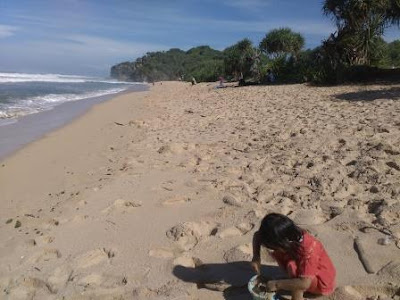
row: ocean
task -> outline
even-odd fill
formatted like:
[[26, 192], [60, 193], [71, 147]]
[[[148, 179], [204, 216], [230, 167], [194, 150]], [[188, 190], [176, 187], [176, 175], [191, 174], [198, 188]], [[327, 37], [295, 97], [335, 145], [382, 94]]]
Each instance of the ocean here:
[[82, 76], [51, 74], [0, 73], [0, 161], [25, 145], [66, 124], [87, 111], [94, 105], [110, 99], [120, 93], [142, 91], [147, 91], [147, 84], [128, 82], [120, 82], [110, 79]]
[[101, 78], [83, 76], [52, 74], [36, 74], [14, 73], [0, 73], [0, 126], [17, 121], [19, 117], [51, 109], [63, 103], [73, 101], [77, 101], [90, 98], [119, 93], [127, 90], [141, 83], [123, 82], [119, 82], [114, 80]]

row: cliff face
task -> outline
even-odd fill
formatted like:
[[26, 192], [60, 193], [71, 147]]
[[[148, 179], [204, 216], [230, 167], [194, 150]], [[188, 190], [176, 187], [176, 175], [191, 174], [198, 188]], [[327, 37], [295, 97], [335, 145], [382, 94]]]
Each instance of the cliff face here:
[[110, 76], [113, 78], [123, 81], [130, 81], [141, 82], [146, 81], [146, 79], [144, 75], [136, 66], [136, 62], [124, 62], [119, 64], [118, 64], [111, 67]]
[[110, 76], [119, 80], [130, 81], [147, 82], [164, 80], [176, 80], [181, 79], [189, 81], [193, 76], [198, 81], [210, 81], [215, 80], [222, 74], [223, 68], [223, 55], [220, 51], [212, 49], [207, 46], [200, 46], [189, 50], [186, 52], [179, 49], [171, 49], [165, 52], [152, 52], [148, 53], [144, 56], [137, 59], [133, 62], [124, 62], [111, 67]]

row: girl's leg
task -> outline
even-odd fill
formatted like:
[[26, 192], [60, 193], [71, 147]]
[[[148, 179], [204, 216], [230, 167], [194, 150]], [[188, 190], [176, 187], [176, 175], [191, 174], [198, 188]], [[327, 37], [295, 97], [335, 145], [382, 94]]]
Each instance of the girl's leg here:
[[304, 300], [303, 296], [304, 292], [305, 291], [299, 290], [295, 291], [293, 291], [292, 294], [292, 300]]

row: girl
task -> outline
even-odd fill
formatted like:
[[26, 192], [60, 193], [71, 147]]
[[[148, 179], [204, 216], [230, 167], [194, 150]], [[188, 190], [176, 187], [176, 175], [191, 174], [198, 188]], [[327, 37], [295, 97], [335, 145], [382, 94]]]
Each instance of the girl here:
[[307, 232], [296, 226], [292, 220], [282, 214], [272, 213], [265, 216], [261, 223], [260, 229], [254, 234], [253, 241], [253, 253], [252, 266], [259, 276], [260, 274], [260, 247], [263, 246], [271, 250], [270, 254], [288, 274], [291, 279], [275, 280], [271, 280], [266, 283], [268, 290], [272, 292], [278, 290], [286, 290], [292, 292], [292, 300], [302, 300], [305, 291], [315, 294], [324, 295], [331, 294], [335, 288], [335, 279], [336, 271], [322, 244]]

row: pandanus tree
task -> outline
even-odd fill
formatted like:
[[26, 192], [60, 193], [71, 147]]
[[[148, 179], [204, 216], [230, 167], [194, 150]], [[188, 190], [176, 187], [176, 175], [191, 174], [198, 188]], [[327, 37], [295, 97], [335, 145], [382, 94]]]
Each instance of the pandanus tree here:
[[394, 24], [400, 20], [400, 0], [324, 0], [323, 10], [326, 15], [332, 17], [336, 24], [337, 30], [335, 34], [331, 36], [325, 44], [325, 46], [335, 43], [335, 47], [341, 48], [343, 55], [341, 59], [346, 60], [350, 65], [359, 64], [364, 64], [369, 65], [379, 45], [379, 38], [383, 35], [384, 31], [389, 25]]
[[389, 5], [387, 11], [387, 19], [393, 24], [400, 25], [400, 0], [390, 0], [389, 3]]
[[260, 43], [260, 50], [266, 53], [274, 58], [283, 57], [287, 59], [290, 55], [295, 58], [297, 57], [300, 51], [304, 46], [304, 40], [303, 36], [299, 33], [295, 33], [289, 28], [280, 28], [269, 31], [264, 38]]
[[251, 41], [248, 39], [244, 39], [231, 46], [224, 50], [224, 57], [225, 71], [229, 74], [233, 75], [234, 77], [238, 77], [241, 73], [245, 77], [250, 75], [255, 55], [256, 52], [253, 46]]

